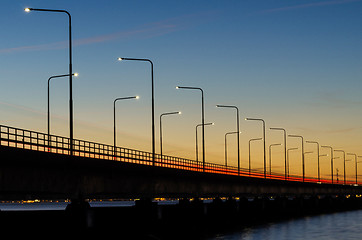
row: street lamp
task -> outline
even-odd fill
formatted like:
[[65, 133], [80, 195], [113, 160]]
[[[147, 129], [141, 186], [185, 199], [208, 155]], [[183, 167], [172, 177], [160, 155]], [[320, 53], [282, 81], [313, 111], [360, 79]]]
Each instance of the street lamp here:
[[317, 146], [317, 155], [318, 171], [318, 182], [320, 182], [320, 160], [319, 147], [319, 143], [315, 141], [306, 141], [306, 143], [310, 143], [318, 145]]
[[152, 122], [152, 157], [153, 167], [155, 164], [155, 115], [154, 96], [154, 78], [153, 67], [153, 63], [151, 60], [147, 59], [129, 58], [118, 57], [118, 61], [124, 61], [122, 60], [131, 61], [138, 61], [149, 62], [151, 65], [151, 106], [152, 116], [151, 114]]
[[269, 175], [270, 175], [269, 177], [271, 178], [272, 161], [271, 152], [272, 147], [275, 146], [280, 146], [281, 144], [279, 143], [277, 144], [271, 144], [269, 147]]
[[176, 89], [182, 89], [193, 90], [197, 90], [201, 91], [201, 104], [202, 126], [202, 139], [203, 159], [203, 171], [205, 171], [205, 132], [204, 125], [205, 127], [204, 116], [204, 94], [202, 89], [198, 87], [192, 87], [180, 86], [176, 86]]
[[333, 158], [334, 160], [333, 155], [333, 148], [330, 146], [320, 146], [323, 148], [328, 148], [330, 149], [331, 163], [331, 175], [332, 185], [333, 183]]
[[162, 131], [162, 117], [165, 116], [169, 115], [173, 115], [177, 114], [179, 115], [182, 113], [179, 111], [175, 111], [177, 112], [170, 112], [162, 113], [160, 116], [160, 148], [161, 166], [162, 164], [163, 149], [162, 134], [163, 136]]
[[[357, 156], [357, 158], [362, 158], [362, 156]], [[358, 163], [361, 163], [361, 160], [360, 162], [357, 162], [357, 164], [358, 166]], [[356, 165], [356, 173], [357, 171], [357, 167]], [[357, 182], [356, 184], [358, 184]]]
[[[239, 110], [237, 106], [231, 105], [216, 105], [216, 107], [221, 108], [232, 108], [236, 109], [236, 123], [237, 127], [236, 131], [237, 133], [240, 132], [239, 125]], [[240, 137], [238, 133], [237, 138], [237, 146], [238, 162], [238, 174], [240, 174]]]
[[[69, 76], [69, 74], [66, 74], [62, 75], [57, 75], [49, 77], [47, 83], [48, 83], [47, 86], [47, 124], [48, 142], [48, 149], [51, 145], [50, 132], [50, 80], [54, 78], [67, 77]], [[78, 73], [74, 73], [71, 75], [75, 76], [78, 76]]]
[[344, 169], [344, 186], [346, 183], [346, 178], [345, 163], [345, 151], [343, 150], [333, 150], [336, 152], [342, 152], [343, 153], [343, 157]]
[[284, 139], [284, 152], [285, 168], [285, 181], [287, 178], [287, 146], [286, 137], [287, 133], [286, 135], [286, 130], [283, 128], [270, 128], [270, 130], [276, 130], [283, 131]]
[[312, 151], [307, 151], [309, 152], [304, 152], [304, 157], [306, 154], [310, 154], [314, 152]]
[[[336, 172], [337, 180], [337, 185], [339, 182], [338, 175], [338, 171], [339, 171], [337, 167], [336, 170], [337, 174]], [[338, 159], [341, 157], [333, 157], [333, 159]]]
[[245, 118], [245, 120], [258, 121], [262, 121], [263, 127], [263, 140], [264, 146], [263, 151], [264, 167], [264, 178], [266, 178], [266, 157], [265, 153], [266, 151], [266, 147], [265, 130], [265, 121], [263, 119], [253, 118]]
[[[231, 134], [238, 134], [238, 135], [242, 132], [227, 132], [229, 133], [225, 133], [225, 167], [227, 167], [227, 136]], [[238, 169], [238, 174], [239, 172], [239, 167]]]
[[196, 125], [196, 145], [195, 143], [196, 147], [196, 160], [198, 163], [198, 127], [203, 126], [207, 126], [214, 125], [214, 123], [206, 123], [204, 124], [200, 124]]
[[114, 123], [113, 121], [114, 131], [114, 158], [116, 158], [116, 102], [120, 100], [138, 99], [139, 99], [139, 96], [130, 96], [132, 97], [127, 97], [117, 98], [114, 100], [113, 107]]
[[73, 74], [72, 67], [72, 41], [71, 20], [71, 16], [69, 12], [65, 10], [44, 9], [28, 8], [23, 9], [27, 12], [33, 11], [50, 12], [56, 12], [65, 13], [68, 15], [69, 21], [69, 75], [68, 73], [69, 79], [69, 119], [70, 139], [69, 148], [71, 157], [73, 154], [73, 104], [72, 83], [72, 78]]
[[357, 155], [353, 153], [347, 153], [347, 155], [351, 155], [354, 156], [355, 160], [355, 176], [356, 174], [355, 179], [355, 183], [357, 186]]
[[303, 181], [304, 183], [305, 175], [305, 168], [304, 153], [304, 140], [302, 136], [298, 135], [288, 135], [289, 137], [300, 138], [301, 140], [301, 145], [302, 161], [302, 167]]
[[[362, 158], [362, 156], [358, 156], [358, 158]], [[361, 163], [361, 161], [356, 163], [358, 164], [357, 165], [359, 164], [357, 163]], [[357, 166], [356, 168], [356, 173], [357, 171]], [[356, 184], [358, 184], [357, 182]]]
[[[320, 154], [319, 157], [329, 156], [328, 155], [328, 154]], [[319, 183], [322, 183], [320, 181], [319, 179]]]
[[288, 178], [289, 180], [290, 166], [289, 155], [289, 151], [297, 150], [299, 148], [294, 147], [296, 148], [289, 148], [287, 151], [287, 165], [288, 165], [287, 170], [288, 174], [287, 172]]
[[250, 139], [249, 142], [249, 177], [251, 173], [251, 142], [254, 141], [262, 140], [262, 138], [252, 138], [254, 139]]

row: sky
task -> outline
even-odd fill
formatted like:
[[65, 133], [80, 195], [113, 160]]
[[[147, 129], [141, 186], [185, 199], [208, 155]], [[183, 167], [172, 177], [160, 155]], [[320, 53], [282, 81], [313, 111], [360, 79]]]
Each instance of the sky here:
[[[0, 124], [46, 133], [47, 89], [47, 80], [50, 76], [68, 74], [68, 18], [63, 13], [23, 12], [25, 7], [56, 9], [66, 9], [72, 16], [73, 56], [73, 70], [80, 75], [73, 80], [74, 121], [74, 138], [113, 145], [113, 102], [115, 98], [139, 95], [140, 99], [117, 102], [117, 145], [151, 152], [151, 88], [150, 65], [145, 62], [117, 61], [117, 57], [146, 58], [153, 60], [155, 83], [156, 151], [159, 152], [159, 115], [166, 112], [181, 111], [181, 115], [166, 116], [163, 120], [163, 154], [195, 160], [195, 126], [201, 123], [201, 96], [199, 91], [175, 89], [177, 85], [199, 87], [204, 90], [206, 123], [214, 121], [215, 125], [205, 127], [206, 162], [224, 164], [224, 133], [236, 131], [236, 116], [234, 110], [216, 108], [215, 104], [236, 105], [240, 112], [240, 139], [241, 167], [248, 168], [248, 139], [262, 137], [262, 126], [260, 122], [243, 120], [248, 117], [261, 118], [266, 122], [266, 155], [269, 162], [269, 144], [283, 143], [282, 132], [269, 130], [270, 126], [286, 128], [288, 134], [302, 135], [305, 139], [362, 156], [362, 79], [362, 0], [235, 0], [133, 1], [2, 0], [0, 50]], [[69, 137], [69, 98], [68, 81], [65, 77], [52, 80], [50, 88], [51, 122], [51, 134]], [[301, 145], [299, 139], [287, 138], [287, 148], [299, 147], [290, 154], [291, 174], [301, 175]], [[305, 157], [306, 175], [317, 176], [317, 153], [315, 144], [304, 143], [305, 151], [314, 151]], [[272, 155], [273, 172], [284, 173], [284, 146], [275, 146]], [[255, 169], [263, 169], [263, 146], [261, 141], [252, 143], [252, 164]], [[237, 166], [236, 135], [230, 135], [228, 139], [228, 164]], [[330, 157], [320, 157], [322, 177], [330, 177]], [[354, 161], [346, 161], [347, 178], [354, 179]], [[335, 153], [335, 167], [343, 174], [342, 154]], [[328, 154], [327, 149], [320, 149], [320, 154]]]

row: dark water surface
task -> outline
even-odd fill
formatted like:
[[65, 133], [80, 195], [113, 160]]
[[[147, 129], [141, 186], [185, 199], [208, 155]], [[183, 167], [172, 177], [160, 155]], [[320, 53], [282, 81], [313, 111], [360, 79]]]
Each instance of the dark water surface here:
[[351, 211], [334, 213], [301, 218], [285, 221], [283, 222], [271, 223], [255, 227], [245, 228], [244, 229], [233, 233], [222, 234], [208, 239], [221, 240], [298, 240], [358, 240], [362, 239], [362, 210], [357, 210], [355, 211]]
[[[31, 211], [54, 210], [62, 210], [64, 211], [69, 203], [70, 202], [66, 202], [62, 201], [64, 202], [34, 202], [30, 203], [24, 202], [16, 202], [4, 203], [0, 203], [0, 210], [3, 211]], [[89, 206], [94, 207], [128, 207], [133, 206], [135, 205], [134, 201], [93, 201], [88, 203], [91, 205]], [[167, 203], [172, 201], [164, 201], [167, 202]]]

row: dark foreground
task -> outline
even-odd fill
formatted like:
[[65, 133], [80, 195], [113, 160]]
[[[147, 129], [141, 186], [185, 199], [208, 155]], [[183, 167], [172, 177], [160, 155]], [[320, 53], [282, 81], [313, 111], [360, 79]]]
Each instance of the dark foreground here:
[[334, 196], [329, 197], [277, 198], [258, 198], [250, 199], [246, 198], [222, 200], [218, 198], [206, 203], [200, 200], [180, 200], [178, 204], [172, 205], [161, 205], [151, 201], [143, 200], [137, 201], [135, 206], [127, 207], [89, 207], [88, 203], [73, 203], [64, 211], [0, 211], [0, 228], [2, 233], [9, 233], [14, 236], [21, 235], [53, 238], [57, 236], [72, 236], [77, 235], [84, 236], [115, 236], [119, 239], [203, 239], [219, 233], [234, 231], [249, 226], [312, 215], [360, 209], [362, 208], [362, 198], [351, 196]]

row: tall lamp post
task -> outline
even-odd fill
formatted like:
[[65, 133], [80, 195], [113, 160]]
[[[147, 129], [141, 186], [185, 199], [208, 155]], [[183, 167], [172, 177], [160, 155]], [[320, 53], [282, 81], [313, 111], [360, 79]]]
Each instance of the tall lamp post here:
[[262, 140], [264, 138], [252, 138], [254, 139], [250, 139], [249, 142], [249, 177], [251, 174], [251, 142], [254, 141]]
[[114, 154], [114, 158], [116, 158], [116, 102], [121, 100], [138, 99], [139, 99], [139, 96], [132, 96], [130, 97], [125, 97], [117, 98], [114, 100], [113, 107], [113, 118], [114, 122], [113, 120], [114, 134], [114, 148], [113, 150]]
[[271, 154], [272, 156], [271, 151], [273, 146], [280, 146], [281, 144], [279, 143], [277, 144], [271, 144], [269, 147], [269, 175], [271, 176], [269, 176], [271, 179], [272, 165], [272, 158]]
[[[65, 74], [63, 75], [57, 75], [49, 77], [47, 83], [47, 124], [48, 142], [48, 147], [52, 146], [51, 145], [50, 132], [50, 80], [54, 78], [68, 77], [69, 75], [70, 74]], [[71, 75], [75, 76], [78, 76], [78, 73], [74, 73]]]
[[355, 183], [357, 186], [357, 155], [353, 153], [347, 153], [347, 155], [351, 155], [354, 156], [355, 160]]
[[72, 82], [73, 71], [72, 70], [72, 41], [71, 20], [71, 16], [69, 12], [65, 10], [45, 9], [27, 8], [23, 9], [27, 12], [33, 11], [50, 12], [65, 13], [68, 15], [69, 21], [69, 75], [68, 73], [69, 79], [69, 120], [70, 138], [69, 149], [71, 157], [73, 154], [73, 111]]
[[284, 141], [284, 152], [285, 168], [285, 181], [287, 178], [287, 146], [286, 137], [287, 139], [286, 135], [287, 137], [286, 130], [283, 128], [270, 128], [270, 130], [276, 130], [283, 131]]
[[129, 58], [118, 57], [118, 61], [124, 61], [122, 60], [131, 61], [136, 61], [149, 62], [151, 65], [151, 108], [152, 113], [151, 117], [152, 119], [152, 157], [153, 167], [155, 164], [155, 115], [154, 96], [154, 78], [153, 63], [151, 60], [147, 59]]
[[194, 87], [180, 86], [176, 86], [176, 89], [180, 89], [195, 90], [199, 90], [201, 93], [201, 111], [202, 119], [201, 117], [202, 123], [202, 138], [203, 160], [203, 171], [205, 171], [205, 130], [204, 126], [205, 128], [204, 106], [204, 94], [202, 89], [198, 87]]
[[310, 143], [318, 145], [317, 146], [317, 156], [318, 172], [318, 182], [320, 182], [320, 160], [319, 147], [319, 143], [315, 141], [306, 141], [306, 143]]
[[266, 153], [265, 155], [266, 150], [266, 146], [265, 131], [265, 121], [263, 119], [255, 118], [245, 118], [245, 120], [256, 121], [261, 121], [263, 125], [263, 142], [264, 146], [263, 151], [264, 167], [264, 178], [266, 178]]
[[304, 152], [304, 157], [306, 154], [310, 154], [314, 152], [312, 151], [307, 151], [309, 152]]
[[294, 147], [296, 148], [291, 148], [287, 149], [287, 166], [288, 164], [287, 171], [288, 172], [287, 175], [288, 179], [289, 179], [290, 171], [290, 166], [289, 155], [289, 151], [298, 150], [298, 148]]
[[[240, 132], [239, 125], [239, 110], [237, 106], [231, 105], [216, 105], [216, 107], [221, 108], [234, 108], [236, 111], [236, 124], [237, 126], [236, 133]], [[238, 174], [240, 174], [240, 138], [239, 133], [237, 136], [237, 147], [238, 163]]]
[[333, 155], [333, 148], [330, 146], [321, 146], [321, 148], [326, 148], [330, 149], [331, 163], [331, 179], [333, 185], [333, 158], [334, 160]]
[[302, 165], [303, 183], [305, 179], [305, 168], [304, 153], [304, 141], [303, 136], [297, 135], [288, 135], [289, 137], [300, 138], [301, 140], [301, 145], [302, 161]]
[[[239, 136], [240, 132], [228, 132], [226, 133], [225, 134], [225, 167], [227, 167], [227, 136], [233, 134], [238, 134]], [[238, 169], [238, 174], [239, 172], [239, 167]]]
[[336, 152], [342, 152], [343, 153], [343, 157], [344, 171], [344, 186], [346, 183], [346, 177], [345, 164], [346, 160], [345, 162], [345, 151], [343, 150], [333, 150]]
[[[358, 158], [362, 158], [362, 156], [358, 156]], [[357, 163], [361, 163], [361, 161], [356, 163], [358, 164], [357, 165], [359, 164]], [[357, 166], [356, 168], [356, 173], [357, 171]], [[359, 182], [355, 183], [358, 184], [358, 183]], [[358, 176], [358, 175], [357, 174], [357, 176]]]
[[196, 125], [196, 145], [195, 143], [196, 150], [195, 148], [196, 156], [196, 160], [198, 163], [198, 127], [203, 126], [207, 126], [214, 125], [214, 123], [206, 123], [204, 124], [200, 124]]
[[161, 166], [162, 164], [163, 149], [163, 145], [162, 138], [163, 137], [162, 130], [162, 117], [165, 116], [178, 114], [179, 115], [182, 113], [179, 111], [175, 111], [177, 112], [170, 112], [162, 113], [160, 116], [160, 151], [161, 157], [160, 155], [161, 161]]
[[[328, 156], [328, 154], [320, 154], [319, 157], [324, 157]], [[319, 183], [321, 183], [320, 180], [319, 178]]]

